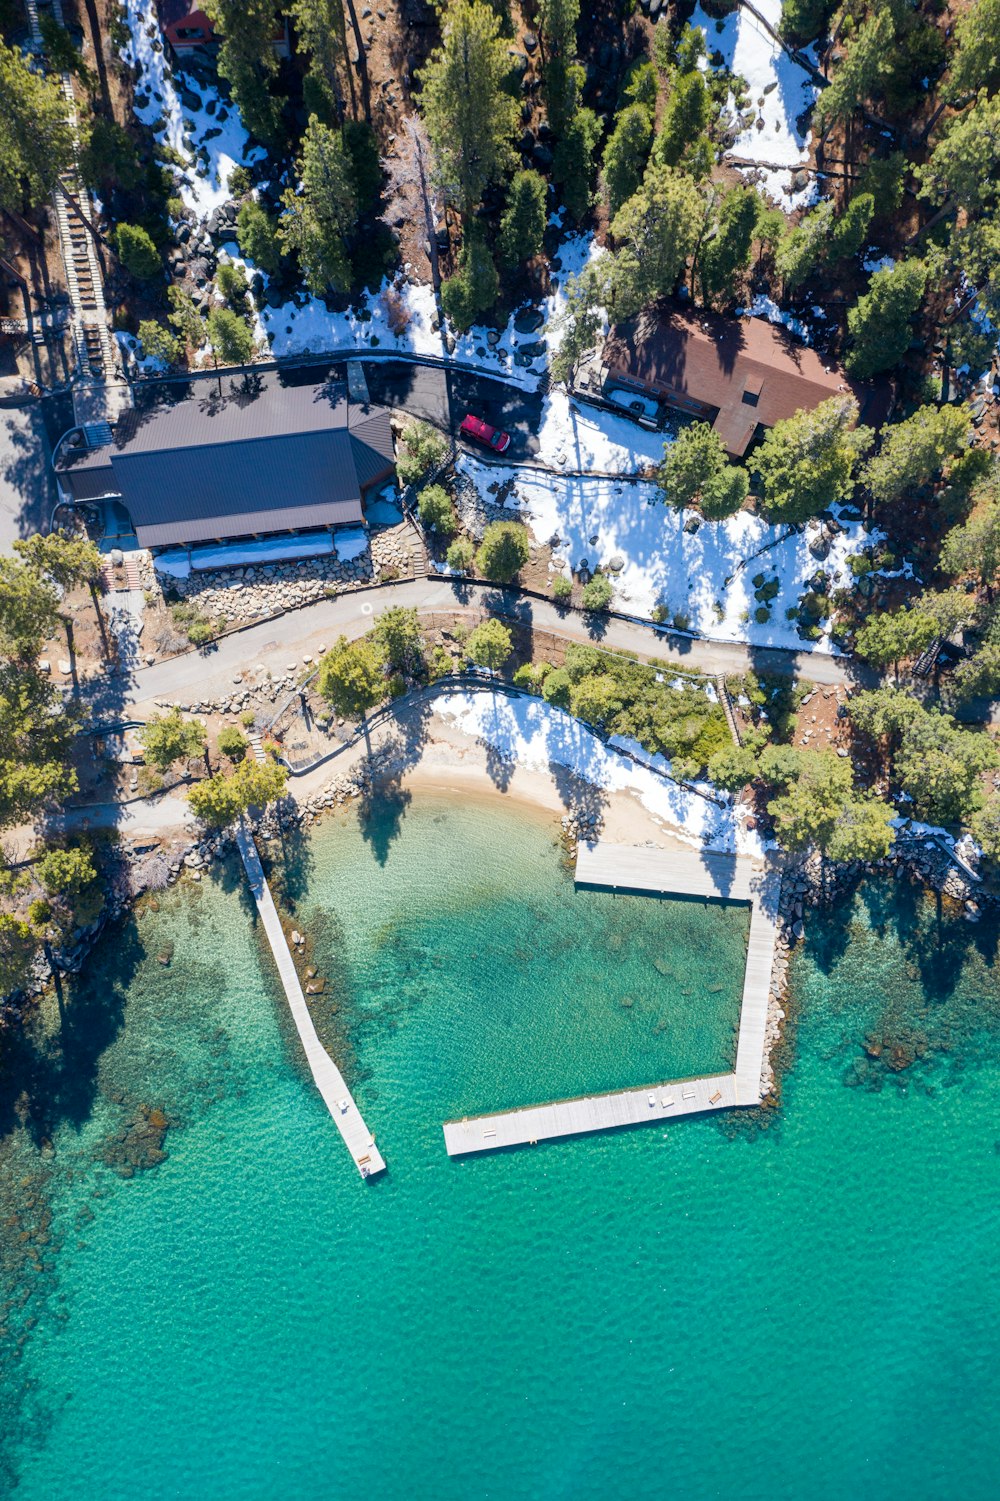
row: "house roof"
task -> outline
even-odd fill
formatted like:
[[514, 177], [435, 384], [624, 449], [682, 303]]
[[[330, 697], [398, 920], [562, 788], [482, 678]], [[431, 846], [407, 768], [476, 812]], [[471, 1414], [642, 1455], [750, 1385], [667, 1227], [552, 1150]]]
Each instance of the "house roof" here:
[[794, 342], [783, 327], [758, 318], [732, 318], [660, 303], [612, 329], [605, 344], [603, 359], [610, 376], [641, 383], [669, 399], [673, 397], [718, 411], [713, 425], [731, 454], [742, 457], [760, 424], [768, 427], [802, 409], [809, 409], [832, 396], [849, 391], [858, 401], [862, 420], [876, 426], [888, 416], [889, 392], [884, 382], [862, 387], [808, 347]]
[[342, 383], [328, 379], [299, 382], [279, 373], [251, 374], [204, 381], [160, 383], [137, 391], [137, 405], [117, 422], [112, 445], [83, 456], [71, 455], [60, 468], [78, 499], [107, 493], [107, 474], [129, 511], [141, 545], [152, 547], [261, 532], [360, 522], [362, 491], [390, 473], [395, 458], [388, 410], [349, 402]]

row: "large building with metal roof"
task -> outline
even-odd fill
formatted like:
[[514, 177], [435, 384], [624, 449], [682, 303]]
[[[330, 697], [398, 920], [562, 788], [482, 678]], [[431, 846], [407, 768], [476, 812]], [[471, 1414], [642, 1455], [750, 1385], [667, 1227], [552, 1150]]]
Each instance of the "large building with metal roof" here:
[[349, 400], [345, 384], [332, 378], [299, 380], [277, 371], [153, 384], [137, 390], [135, 407], [121, 416], [108, 442], [64, 450], [57, 463], [57, 478], [67, 498], [77, 502], [119, 500], [129, 513], [139, 545], [152, 550], [363, 523], [365, 492], [393, 475], [393, 439], [388, 409]]

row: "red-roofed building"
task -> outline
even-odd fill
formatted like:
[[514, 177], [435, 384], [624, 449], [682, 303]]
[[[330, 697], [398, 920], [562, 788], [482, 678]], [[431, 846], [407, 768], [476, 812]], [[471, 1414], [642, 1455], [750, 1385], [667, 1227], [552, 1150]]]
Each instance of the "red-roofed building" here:
[[[157, 10], [161, 32], [165, 40], [176, 53], [182, 55], [195, 49], [215, 44], [221, 39], [206, 13], [198, 7], [198, 0], [157, 0]], [[290, 45], [287, 23], [281, 22], [273, 42], [274, 49], [277, 55], [284, 58], [290, 57]]]
[[887, 419], [892, 403], [891, 389], [885, 380], [864, 384], [853, 381], [838, 367], [790, 337], [784, 327], [758, 318], [733, 318], [662, 303], [611, 329], [602, 353], [603, 384], [650, 394], [677, 410], [711, 423], [732, 458], [743, 458], [761, 428], [767, 428], [801, 410], [814, 408], [832, 396], [849, 392], [859, 402], [859, 421], [876, 428]]

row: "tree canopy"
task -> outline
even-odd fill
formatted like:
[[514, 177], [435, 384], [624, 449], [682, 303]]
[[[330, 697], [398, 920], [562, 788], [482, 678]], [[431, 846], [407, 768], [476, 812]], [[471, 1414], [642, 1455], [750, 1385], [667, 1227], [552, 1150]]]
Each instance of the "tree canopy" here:
[[342, 634], [322, 659], [319, 666], [318, 683], [319, 692], [331, 705], [337, 713], [350, 718], [362, 718], [369, 709], [383, 700], [388, 692], [381, 655], [373, 642], [364, 638], [352, 643]]
[[858, 406], [853, 397], [845, 395], [829, 398], [810, 411], [801, 411], [769, 428], [752, 461], [762, 481], [765, 511], [772, 520], [793, 524], [808, 519], [833, 504], [848, 500], [853, 492], [857, 463], [871, 445], [871, 431], [857, 425]]
[[19, 49], [9, 47], [0, 39], [0, 99], [4, 100], [0, 114], [0, 210], [20, 211], [43, 202], [51, 192], [60, 176], [73, 168], [75, 155], [73, 133], [67, 118], [66, 104], [55, 81], [32, 69]]
[[745, 470], [731, 464], [719, 435], [706, 423], [693, 423], [681, 429], [675, 440], [665, 442], [663, 461], [658, 471], [658, 481], [667, 504], [682, 509], [697, 503], [706, 519], [721, 519], [738, 511], [746, 499], [748, 491], [748, 478]]

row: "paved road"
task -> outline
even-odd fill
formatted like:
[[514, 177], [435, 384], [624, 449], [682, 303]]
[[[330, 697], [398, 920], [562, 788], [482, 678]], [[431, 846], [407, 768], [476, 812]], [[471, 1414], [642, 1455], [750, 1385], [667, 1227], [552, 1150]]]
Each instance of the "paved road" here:
[[824, 685], [835, 684], [871, 685], [878, 678], [846, 659], [823, 654], [751, 648], [735, 643], [695, 640], [664, 634], [640, 622], [609, 619], [599, 639], [591, 634], [584, 618], [576, 613], [561, 614], [552, 602], [530, 599], [476, 585], [463, 587], [430, 578], [341, 595], [334, 600], [319, 602], [224, 638], [207, 651], [194, 652], [138, 670], [122, 696], [124, 705], [201, 701], [230, 686], [237, 672], [259, 664], [281, 673], [305, 655], [317, 656], [321, 647], [330, 646], [339, 633], [355, 639], [371, 628], [373, 617], [389, 605], [401, 605], [428, 612], [447, 610], [462, 602], [474, 606], [500, 598], [505, 611], [523, 624], [550, 631], [578, 642], [599, 641], [610, 648], [653, 656], [717, 675], [753, 670], [787, 673]]

